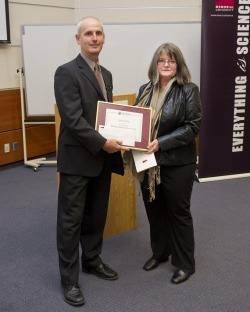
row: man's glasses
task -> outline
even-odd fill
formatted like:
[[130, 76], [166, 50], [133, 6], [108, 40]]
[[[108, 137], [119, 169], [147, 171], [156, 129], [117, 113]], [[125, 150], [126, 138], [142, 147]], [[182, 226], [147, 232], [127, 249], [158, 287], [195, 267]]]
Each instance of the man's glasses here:
[[166, 63], [170, 66], [172, 66], [176, 65], [176, 61], [174, 60], [167, 60], [161, 59], [157, 61], [157, 64], [161, 65], [165, 65]]

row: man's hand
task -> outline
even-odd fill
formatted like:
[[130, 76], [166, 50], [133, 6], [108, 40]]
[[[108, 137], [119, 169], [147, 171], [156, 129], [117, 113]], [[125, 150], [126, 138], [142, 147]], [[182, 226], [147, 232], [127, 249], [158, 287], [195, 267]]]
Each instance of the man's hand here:
[[103, 147], [103, 150], [107, 152], [108, 153], [114, 153], [118, 151], [125, 150], [125, 151], [129, 151], [129, 148], [128, 147], [122, 146], [122, 141], [116, 140], [107, 140]]

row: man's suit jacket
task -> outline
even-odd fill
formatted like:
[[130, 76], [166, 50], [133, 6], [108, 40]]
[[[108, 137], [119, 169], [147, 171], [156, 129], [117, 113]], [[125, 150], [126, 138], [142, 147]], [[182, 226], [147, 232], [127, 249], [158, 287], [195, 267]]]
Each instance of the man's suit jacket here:
[[[55, 81], [54, 85], [56, 101], [61, 119], [60, 131], [58, 141], [58, 149], [57, 166], [59, 172], [76, 175], [80, 175], [90, 177], [94, 177], [100, 174], [103, 166], [105, 157], [111, 157], [114, 162], [115, 171], [121, 170], [120, 174], [122, 174], [123, 169], [121, 153], [117, 153], [108, 155], [102, 148], [106, 141], [106, 139], [94, 130], [95, 126], [97, 105], [97, 101], [105, 101], [100, 87], [92, 70], [80, 54], [75, 59], [57, 68], [55, 75]], [[101, 69], [107, 92], [108, 101], [112, 103], [112, 75], [108, 70], [101, 66]]]

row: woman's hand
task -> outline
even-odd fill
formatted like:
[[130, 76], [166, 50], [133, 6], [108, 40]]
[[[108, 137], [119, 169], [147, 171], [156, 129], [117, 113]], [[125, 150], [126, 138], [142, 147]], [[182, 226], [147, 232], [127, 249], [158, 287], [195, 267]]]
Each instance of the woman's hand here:
[[157, 139], [155, 139], [148, 145], [147, 150], [146, 154], [147, 153], [149, 154], [157, 152], [160, 148], [159, 144]]

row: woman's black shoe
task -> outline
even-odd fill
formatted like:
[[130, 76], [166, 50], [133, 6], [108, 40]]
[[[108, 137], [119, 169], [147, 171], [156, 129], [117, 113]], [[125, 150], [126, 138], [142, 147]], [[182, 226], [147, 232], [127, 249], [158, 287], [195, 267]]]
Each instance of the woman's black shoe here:
[[151, 257], [145, 264], [143, 267], [144, 270], [146, 271], [150, 271], [158, 267], [161, 262], [165, 262], [169, 260], [168, 259], [160, 261]]

